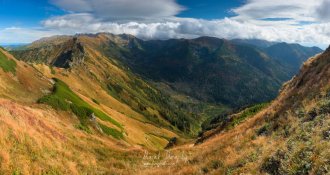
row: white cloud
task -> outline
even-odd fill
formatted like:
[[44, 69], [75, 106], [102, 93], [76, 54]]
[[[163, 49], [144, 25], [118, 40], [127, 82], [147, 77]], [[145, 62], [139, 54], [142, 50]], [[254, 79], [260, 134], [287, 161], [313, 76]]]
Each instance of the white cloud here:
[[135, 20], [148, 19], [153, 19], [161, 17], [166, 17], [173, 16], [177, 14], [185, 8], [177, 4], [175, 0], [68, 0], [52, 0], [51, 2], [56, 5], [65, 10], [77, 13], [89, 13], [95, 16], [104, 20], [121, 20], [126, 19], [130, 20], [135, 19]]
[[41, 29], [35, 29], [37, 28], [31, 29], [27, 28], [9, 27], [11, 28], [0, 29], [0, 34], [1, 32], [0, 39], [1, 43], [8, 43], [6, 44], [15, 43], [29, 43], [33, 41], [37, 40], [43, 37], [47, 37], [55, 35], [60, 34], [59, 32], [52, 31]]
[[[330, 0], [247, 0], [246, 4], [232, 10], [238, 15], [234, 17], [215, 20], [208, 20], [188, 18], [179, 18], [174, 16], [183, 8], [173, 0], [155, 0], [151, 1], [139, 0], [63, 0], [52, 0], [53, 3], [71, 12], [66, 15], [54, 17], [41, 21], [45, 31], [27, 29], [24, 41], [31, 41], [39, 36], [48, 36], [53, 33], [58, 34], [92, 33], [103, 32], [108, 32], [116, 34], [120, 34], [125, 33], [134, 35], [142, 39], [192, 38], [202, 36], [211, 36], [230, 39], [234, 38], [251, 39], [263, 39], [273, 41], [280, 41], [312, 44], [325, 45], [330, 43], [330, 22], [326, 22], [330, 16], [329, 12]], [[7, 35], [5, 40], [11, 40]], [[12, 40], [18, 40], [16, 36]], [[4, 40], [2, 35], [0, 41]]]
[[63, 33], [67, 34], [82, 33], [87, 33], [108, 32], [116, 34], [126, 33], [131, 34], [143, 39], [157, 39], [180, 38], [192, 38], [200, 36], [211, 36], [230, 39], [237, 38], [253, 39], [251, 38], [263, 39], [273, 41], [280, 41], [304, 43], [326, 43], [330, 41], [330, 23], [316, 24], [312, 24], [304, 26], [294, 25], [288, 25], [285, 21], [284, 23], [278, 22], [277, 25], [270, 25], [274, 22], [259, 22], [255, 20], [249, 20], [242, 22], [238, 20], [229, 18], [218, 20], [207, 20], [187, 18], [169, 18], [161, 22], [148, 22], [144, 21], [136, 22], [126, 22], [122, 23], [114, 22], [105, 22], [95, 19], [92, 15], [86, 14], [71, 14], [64, 16], [51, 18], [43, 22], [46, 28], [54, 30], [59, 30]]
[[246, 4], [240, 7], [233, 9], [233, 12], [238, 15], [235, 19], [245, 20], [256, 19], [279, 18], [289, 18], [296, 21], [315, 21], [317, 16], [316, 15], [316, 10], [321, 4], [324, 0], [248, 0]]
[[320, 6], [316, 9], [317, 17], [323, 21], [330, 21], [330, 0], [323, 0], [323, 1]]

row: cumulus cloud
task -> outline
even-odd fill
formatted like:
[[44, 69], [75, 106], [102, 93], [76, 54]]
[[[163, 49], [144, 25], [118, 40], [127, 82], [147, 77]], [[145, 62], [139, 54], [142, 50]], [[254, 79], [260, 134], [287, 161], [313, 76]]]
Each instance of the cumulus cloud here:
[[208, 20], [189, 18], [183, 18], [175, 17], [183, 8], [177, 4], [175, 0], [155, 0], [151, 1], [139, 0], [64, 0], [51, 0], [54, 4], [71, 12], [65, 15], [52, 17], [43, 21], [42, 24], [46, 31], [26, 32], [31, 40], [40, 34], [44, 36], [53, 33], [67, 34], [86, 33], [108, 32], [116, 34], [120, 34], [125, 33], [134, 35], [142, 39], [194, 38], [201, 36], [211, 36], [229, 39], [237, 38], [248, 39], [263, 39], [273, 41], [280, 41], [300, 43], [330, 44], [330, 22], [326, 21], [330, 18], [329, 10], [330, 5], [328, 0], [247, 0], [245, 4], [232, 10], [236, 16], [217, 20]]
[[57, 30], [64, 30], [61, 32], [82, 33], [108, 32], [116, 34], [120, 34], [125, 33], [134, 35], [142, 39], [157, 39], [180, 38], [194, 38], [200, 36], [211, 36], [230, 39], [236, 38], [251, 39], [263, 39], [273, 41], [281, 41], [305, 43], [325, 43], [330, 41], [330, 23], [318, 24], [312, 24], [305, 26], [296, 26], [288, 25], [285, 23], [274, 25], [263, 25], [255, 24], [249, 21], [242, 22], [234, 19], [228, 18], [217, 20], [207, 20], [188, 18], [171, 18], [161, 22], [127, 22], [123, 23], [113, 22], [105, 22], [94, 19], [90, 14], [71, 14], [64, 16], [51, 18], [43, 22], [46, 28]]
[[148, 19], [153, 19], [161, 17], [166, 17], [173, 16], [177, 14], [185, 8], [177, 4], [175, 0], [152, 0], [148, 1], [144, 0], [69, 0], [52, 0], [51, 2], [61, 8], [65, 10], [77, 13], [89, 13], [95, 16], [104, 20], [121, 20], [126, 19], [130, 20], [135, 19], [135, 20]]

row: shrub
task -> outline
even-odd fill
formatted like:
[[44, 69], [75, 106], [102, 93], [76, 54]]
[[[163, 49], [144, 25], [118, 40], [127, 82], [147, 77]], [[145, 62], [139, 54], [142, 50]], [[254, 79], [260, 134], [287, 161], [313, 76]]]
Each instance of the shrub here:
[[308, 112], [307, 117], [305, 120], [306, 121], [312, 121], [316, 118], [318, 114], [317, 115], [316, 109], [312, 109], [312, 110]]
[[55, 75], [56, 73], [56, 72], [52, 66], [50, 66], [51, 74]]
[[209, 171], [207, 167], [204, 167], [201, 169], [202, 173], [207, 174]]
[[329, 114], [330, 112], [330, 100], [328, 100], [324, 101], [320, 106], [319, 109], [319, 113], [322, 114]]
[[269, 124], [265, 124], [265, 125], [257, 130], [257, 134], [258, 136], [265, 135], [269, 135], [270, 133], [270, 125]]
[[86, 107], [82, 106], [78, 106], [74, 104], [71, 104], [70, 106], [73, 113], [77, 116], [78, 116], [79, 119], [82, 125], [87, 125], [90, 118], [93, 113], [94, 112], [90, 109]]
[[262, 171], [269, 173], [271, 175], [277, 175], [281, 174], [280, 172], [281, 162], [280, 160], [273, 157], [271, 157], [267, 159], [266, 160], [263, 164], [262, 167]]
[[326, 130], [325, 130], [321, 133], [323, 133], [323, 139], [328, 140], [330, 140], [330, 129]]
[[123, 137], [124, 137], [122, 132], [120, 132], [115, 129], [114, 129], [102, 124], [99, 124], [100, 127], [105, 134], [110, 136], [115, 137], [113, 138], [120, 140], [118, 139], [123, 139]]
[[93, 98], [92, 100], [95, 104], [100, 105], [99, 101], [97, 101], [97, 100]]
[[169, 142], [165, 148], [165, 149], [170, 148], [176, 145], [177, 143], [177, 139], [178, 138], [174, 137], [170, 139]]
[[278, 150], [274, 155], [266, 159], [263, 163], [261, 167], [261, 170], [264, 172], [266, 172], [271, 175], [283, 175], [287, 173], [283, 171], [282, 163], [285, 156], [286, 156], [284, 151]]
[[213, 160], [211, 163], [211, 168], [213, 169], [217, 169], [223, 166], [221, 162], [217, 160]]

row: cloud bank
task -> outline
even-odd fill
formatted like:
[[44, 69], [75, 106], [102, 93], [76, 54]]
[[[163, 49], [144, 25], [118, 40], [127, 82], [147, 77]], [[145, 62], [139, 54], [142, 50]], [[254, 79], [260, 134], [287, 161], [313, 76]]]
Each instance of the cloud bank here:
[[[42, 21], [42, 26], [48, 32], [42, 31], [38, 31], [41, 35], [53, 33], [60, 34], [90, 33], [107, 32], [118, 34], [126, 33], [134, 35], [142, 39], [194, 38], [201, 36], [211, 36], [229, 39], [237, 38], [248, 39], [263, 39], [271, 41], [277, 41], [292, 42], [306, 44], [326, 45], [330, 43], [330, 4], [330, 0], [248, 0], [244, 5], [230, 10], [237, 16], [215, 20], [209, 20], [189, 18], [180, 18], [175, 16], [185, 9], [173, 0], [155, 0], [151, 1], [139, 0], [63, 0], [50, 0], [53, 4], [67, 11], [68, 14], [61, 16], [56, 16]], [[33, 34], [31, 38], [38, 35]]]

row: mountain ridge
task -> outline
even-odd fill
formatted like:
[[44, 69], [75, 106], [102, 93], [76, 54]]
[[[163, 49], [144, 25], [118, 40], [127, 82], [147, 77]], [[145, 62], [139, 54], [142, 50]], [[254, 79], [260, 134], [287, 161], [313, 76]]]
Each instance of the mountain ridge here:
[[[254, 48], [250, 46], [237, 45], [228, 40], [220, 39], [213, 37], [201, 37], [189, 40], [185, 39], [154, 40], [146, 41], [141, 40], [131, 35], [115, 35], [107, 33], [101, 33], [97, 34], [78, 34], [70, 38], [77, 38], [77, 42], [86, 47], [97, 50], [102, 54], [107, 57], [120, 62], [119, 64], [123, 66], [128, 66], [133, 72], [153, 81], [160, 82], [164, 81], [177, 91], [203, 101], [222, 104], [226, 103], [235, 106], [249, 105], [253, 103], [266, 101], [275, 97], [282, 82], [289, 80], [294, 74], [296, 70], [289, 66], [282, 66], [274, 60], [269, 58], [263, 50]], [[23, 51], [11, 52], [17, 57], [27, 61], [31, 61], [44, 62], [51, 65], [55, 64], [47, 60], [49, 56], [45, 58], [38, 58], [38, 54], [45, 52], [42, 47], [40, 51]], [[234, 87], [242, 86], [245, 92], [241, 92], [237, 89], [227, 93], [232, 95], [237, 94], [244, 94], [236, 96], [237, 102], [231, 97], [227, 97], [220, 93], [221, 89], [228, 89], [223, 86]], [[258, 79], [267, 84], [262, 88], [256, 87], [253, 88], [248, 85], [248, 77], [258, 77]], [[270, 96], [264, 98], [260, 96], [253, 98], [247, 96], [249, 89], [260, 89], [260, 94], [270, 94]], [[50, 50], [59, 47], [58, 38], [48, 38], [49, 43], [53, 43]], [[234, 77], [238, 78], [246, 76], [245, 80], [239, 80], [233, 83]], [[214, 84], [218, 81], [223, 88], [215, 87]], [[306, 59], [315, 53], [303, 56]], [[33, 44], [30, 46], [38, 48], [38, 44]], [[66, 50], [57, 49], [64, 54]], [[264, 87], [266, 87], [268, 93], [263, 92]], [[68, 68], [67, 64], [61, 67]], [[228, 85], [221, 85], [223, 82]], [[241, 70], [236, 69], [241, 66]], [[210, 83], [210, 87], [205, 85]], [[230, 68], [231, 63], [234, 67]], [[20, 55], [22, 52], [25, 56]], [[199, 92], [197, 94], [191, 92]], [[255, 85], [261, 83], [254, 83]], [[27, 60], [22, 57], [28, 58]], [[60, 57], [54, 59], [60, 59]], [[254, 99], [260, 99], [259, 101]]]
[[[263, 174], [328, 174], [329, 144], [330, 106], [329, 89], [330, 73], [328, 68], [330, 63], [330, 48], [304, 63], [300, 73], [282, 87], [279, 96], [271, 102], [252, 106], [234, 114], [220, 106], [190, 98], [178, 92], [175, 98], [158, 83], [137, 73], [127, 61], [139, 60], [152, 48], [153, 57], [146, 59], [147, 63], [160, 56], [169, 62], [175, 60], [183, 71], [175, 80], [188, 80], [184, 73], [191, 73], [195, 65], [201, 65], [206, 59], [208, 67], [197, 73], [212, 73], [214, 64], [226, 63], [234, 66], [243, 65], [242, 69], [259, 72], [269, 77], [276, 77], [277, 67], [268, 66], [276, 63], [262, 51], [251, 46], [236, 45], [224, 40], [211, 38], [203, 38], [192, 41], [185, 40], [144, 43], [132, 36], [120, 36], [101, 34], [97, 36], [82, 35], [78, 37], [71, 37], [63, 43], [56, 40], [54, 45], [47, 40], [46, 45], [36, 43], [36, 47], [26, 51], [19, 50], [16, 54], [24, 56], [24, 62], [19, 60], [0, 47], [0, 92], [1, 136], [3, 140], [0, 144], [0, 174], [17, 173], [30, 174], [52, 173], [63, 174], [81, 174], [85, 173], [96, 174], [197, 174], [201, 173], [212, 174], [240, 173]], [[163, 164], [163, 153], [183, 156], [167, 170], [161, 166], [143, 166], [149, 163]], [[202, 133], [201, 124], [212, 116], [221, 114], [218, 119], [211, 122], [215, 128]], [[63, 54], [71, 52], [65, 62], [59, 61], [57, 65], [55, 60]], [[144, 159], [149, 156], [161, 156], [156, 160]], [[195, 144], [198, 132], [201, 139], [199, 144]], [[249, 82], [256, 77], [249, 76], [245, 82]], [[176, 86], [166, 81], [162, 84]]]

